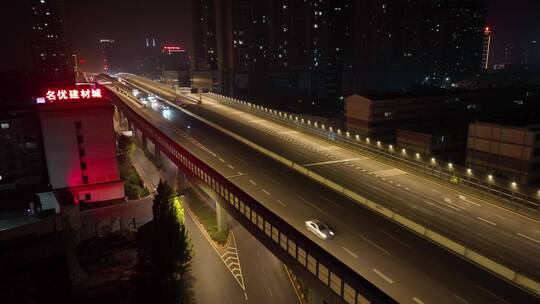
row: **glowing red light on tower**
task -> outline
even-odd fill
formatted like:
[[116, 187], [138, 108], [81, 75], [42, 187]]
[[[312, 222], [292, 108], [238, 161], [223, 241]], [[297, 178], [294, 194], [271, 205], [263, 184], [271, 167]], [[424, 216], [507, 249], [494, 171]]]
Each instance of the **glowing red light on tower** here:
[[485, 29], [485, 33], [487, 34], [491, 33], [491, 28], [488, 26], [486, 26]]

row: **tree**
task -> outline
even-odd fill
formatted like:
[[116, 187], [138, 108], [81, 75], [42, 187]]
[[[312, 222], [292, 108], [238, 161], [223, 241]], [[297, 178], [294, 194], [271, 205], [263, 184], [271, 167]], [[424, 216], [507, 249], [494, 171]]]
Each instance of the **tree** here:
[[174, 192], [167, 182], [160, 180], [157, 188], [157, 192], [153, 202], [153, 229], [154, 233], [152, 251], [152, 262], [159, 276], [163, 290], [162, 294], [164, 303], [182, 302], [185, 287], [184, 274], [190, 269], [192, 257], [192, 247], [184, 223], [184, 211], [181, 200]]

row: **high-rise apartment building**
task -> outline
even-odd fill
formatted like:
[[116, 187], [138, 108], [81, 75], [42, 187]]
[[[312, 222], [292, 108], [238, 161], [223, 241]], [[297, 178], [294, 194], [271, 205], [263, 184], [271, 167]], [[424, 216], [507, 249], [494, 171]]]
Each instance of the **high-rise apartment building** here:
[[424, 48], [425, 54], [424, 60], [428, 65], [430, 71], [428, 76], [433, 82], [451, 81], [456, 78], [477, 73], [481, 68], [486, 14], [487, 14], [487, 0], [438, 0], [429, 2], [424, 18], [426, 23], [424, 27], [426, 31]]
[[343, 97], [356, 92], [394, 90], [407, 90], [423, 82], [439, 85], [458, 77], [478, 72], [482, 63], [482, 47], [487, 5], [486, 0], [409, 0], [405, 1], [375, 0], [356, 1], [348, 0], [308, 0], [304, 1], [284, 0], [261, 1], [249, 0], [191, 0], [194, 44], [193, 67], [195, 71], [214, 71], [211, 82], [215, 91], [238, 97], [256, 98], [263, 101], [284, 100], [290, 105], [313, 105], [337, 109], [341, 108]]
[[[3, 29], [0, 35], [2, 42], [2, 62], [0, 62], [0, 80], [3, 84], [3, 89], [0, 93], [0, 100], [11, 103], [30, 102], [46, 88], [50, 86], [70, 84], [74, 84], [74, 74], [72, 62], [72, 57], [65, 31], [64, 0], [21, 0], [19, 1], [5, 1], [0, 4], [0, 10], [4, 16], [0, 21], [0, 25]], [[18, 31], [11, 31], [14, 27]]]
[[491, 55], [491, 48], [492, 32], [490, 27], [486, 25], [484, 32], [484, 40], [482, 58], [482, 68], [485, 69], [489, 69], [490, 65]]
[[114, 69], [117, 69], [117, 64], [115, 56], [116, 51], [115, 48], [115, 40], [113, 39], [100, 39], [99, 44], [100, 42], [100, 48], [102, 57], [103, 71], [106, 72], [114, 71]]
[[30, 0], [28, 4], [32, 14], [32, 32], [31, 39], [34, 68], [41, 76], [52, 82], [58, 82], [65, 83], [73, 82], [73, 68], [71, 62], [71, 54], [68, 47], [68, 42], [65, 31], [65, 9], [63, 0]]

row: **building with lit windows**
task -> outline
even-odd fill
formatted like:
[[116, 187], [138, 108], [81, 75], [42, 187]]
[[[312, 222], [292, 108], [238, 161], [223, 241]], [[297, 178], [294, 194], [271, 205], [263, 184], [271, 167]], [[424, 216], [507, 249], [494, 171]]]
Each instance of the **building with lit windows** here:
[[510, 182], [514, 182], [525, 185], [534, 186], [540, 184], [540, 125], [537, 120], [535, 123], [531, 124], [515, 122], [509, 123], [491, 123], [477, 122], [469, 124], [467, 147], [467, 156], [466, 161], [468, 166], [474, 170], [479, 169], [486, 172], [490, 172], [494, 176], [502, 178]]
[[114, 108], [107, 99], [102, 96], [99, 88], [79, 88], [66, 90], [68, 94], [63, 98], [63, 90], [52, 91], [51, 98], [47, 94], [45, 103], [38, 105], [38, 110], [42, 131], [43, 144], [50, 186], [53, 190], [68, 188], [77, 202], [89, 202], [106, 201], [124, 198], [124, 190], [123, 183], [120, 179], [115, 147], [116, 139], [113, 127], [113, 118]]
[[100, 49], [102, 57], [102, 68], [105, 73], [111, 72], [115, 72], [115, 69], [118, 69], [116, 60], [116, 56], [115, 39], [100, 39], [99, 42]]
[[[2, 24], [2, 53], [3, 59], [0, 65], [0, 80], [3, 85], [0, 94], [0, 100], [7, 102], [23, 102], [30, 103], [44, 90], [48, 87], [58, 85], [71, 85], [75, 82], [72, 56], [65, 30], [65, 9], [63, 0], [22, 0], [18, 1], [12, 1], [7, 5], [2, 6], [2, 15], [17, 16], [16, 18], [2, 18], [9, 21], [9, 24]], [[17, 28], [17, 31], [11, 31], [12, 28]]]
[[116, 139], [113, 127], [113, 119], [114, 107], [98, 88], [78, 86], [67, 89], [48, 90], [37, 104], [6, 107], [0, 113], [0, 190], [21, 189], [28, 189], [29, 193], [57, 190], [68, 190], [73, 196], [76, 202], [85, 202], [89, 203], [122, 199], [124, 195], [123, 183], [120, 179], [116, 155]]
[[485, 27], [484, 34], [484, 41], [482, 57], [482, 68], [485, 69], [489, 69], [490, 67], [491, 53], [491, 49], [492, 31], [490, 27]]

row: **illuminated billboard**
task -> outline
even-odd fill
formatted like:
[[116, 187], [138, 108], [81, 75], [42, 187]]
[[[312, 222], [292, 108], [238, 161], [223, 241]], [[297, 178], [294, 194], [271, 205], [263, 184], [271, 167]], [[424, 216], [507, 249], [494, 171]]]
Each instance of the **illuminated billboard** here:
[[46, 92], [44, 97], [37, 98], [36, 103], [45, 103], [66, 102], [82, 100], [89, 100], [102, 99], [103, 97], [102, 90], [99, 88], [72, 88], [68, 89], [50, 89]]

